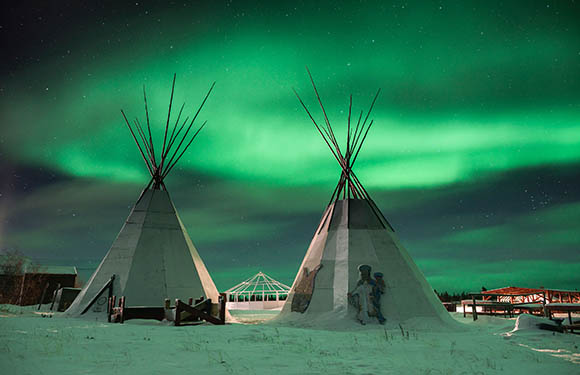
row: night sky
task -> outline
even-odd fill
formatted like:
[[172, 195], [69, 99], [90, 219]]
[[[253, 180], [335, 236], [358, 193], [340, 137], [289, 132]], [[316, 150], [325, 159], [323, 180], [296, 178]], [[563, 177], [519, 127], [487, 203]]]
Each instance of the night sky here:
[[133, 3], [60, 1], [52, 5], [2, 5], [0, 28], [2, 55], [0, 68], [0, 249], [16, 249], [44, 264], [76, 265], [85, 281], [104, 256], [149, 177], [119, 110], [144, 119], [141, 85], [147, 85], [155, 138], [161, 142], [173, 74], [177, 74], [175, 103], [192, 114], [214, 80], [218, 82], [199, 118], [209, 122], [165, 182], [180, 215], [219, 289], [225, 289], [261, 270], [285, 283], [291, 283], [340, 174], [339, 167], [292, 92], [293, 86], [312, 109], [317, 104], [304, 66], [310, 67], [335, 130], [345, 136], [349, 94], [353, 95], [353, 112], [367, 109], [378, 87], [383, 89], [372, 114], [375, 121], [356, 164], [356, 172], [434, 288], [455, 291], [508, 286], [579, 288], [580, 280], [580, 3], [575, 1], [379, 2], [239, 1]]

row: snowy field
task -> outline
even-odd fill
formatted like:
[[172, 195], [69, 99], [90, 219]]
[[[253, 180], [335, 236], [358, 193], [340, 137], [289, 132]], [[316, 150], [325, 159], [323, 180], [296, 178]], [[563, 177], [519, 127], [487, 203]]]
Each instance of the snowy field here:
[[465, 323], [466, 329], [456, 332], [433, 332], [396, 327], [372, 325], [340, 331], [318, 330], [280, 326], [274, 323], [261, 324], [274, 316], [277, 312], [234, 312], [233, 316], [243, 323], [220, 326], [205, 325], [184, 327], [175, 327], [153, 321], [129, 321], [122, 325], [46, 316], [35, 312], [33, 308], [0, 305], [0, 374], [194, 374], [470, 374], [580, 374], [580, 335], [555, 333], [533, 329], [523, 329], [513, 332], [515, 320], [483, 316], [476, 322], [457, 314], [454, 318]]

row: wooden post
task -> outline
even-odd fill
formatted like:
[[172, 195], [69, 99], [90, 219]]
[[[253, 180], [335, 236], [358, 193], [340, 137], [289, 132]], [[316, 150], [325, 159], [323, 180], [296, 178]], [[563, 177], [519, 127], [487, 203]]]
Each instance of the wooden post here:
[[225, 323], [226, 307], [226, 294], [224, 293], [220, 293], [220, 295], [218, 299], [219, 303], [219, 319]]
[[120, 323], [123, 324], [124, 322], [124, 316], [125, 300], [125, 296], [122, 296], [120, 299], [119, 303], [120, 311]]
[[111, 321], [111, 317], [113, 310], [114, 305], [112, 305], [113, 299], [114, 298], [110, 297], [108, 298], [107, 313], [107, 320], [109, 324]]
[[18, 305], [22, 305], [22, 300], [24, 292], [25, 283], [26, 275], [26, 271], [24, 271], [22, 278], [21, 288], [19, 298], [17, 304]]
[[181, 300], [177, 299], [175, 301], [175, 315], [174, 324], [175, 326], [179, 326], [181, 322], [181, 311], [179, 305], [180, 305], [180, 301]]
[[111, 280], [108, 291], [108, 296], [109, 298], [113, 296], [113, 290], [114, 282], [113, 284], [115, 276], [116, 275], [113, 275], [110, 280]]
[[476, 303], [475, 297], [476, 296], [472, 295], [472, 303], [473, 301], [472, 310], [473, 319], [475, 322], [478, 318], [477, 314]]
[[549, 314], [547, 309], [546, 306], [546, 293], [547, 292], [543, 291], [543, 298], [542, 303], [543, 309], [543, 313], [545, 317], [550, 317], [551, 314]]
[[[53, 296], [50, 309], [52, 311], [55, 303], [57, 294], [61, 287], [61, 285], [62, 284], [58, 283], [56, 288], [54, 292], [53, 291]], [[61, 293], [61, 298], [62, 296], [62, 291]], [[58, 306], [57, 309], [58, 311]]]
[[50, 283], [47, 282], [45, 286], [41, 295], [41, 297], [39, 301], [38, 309], [36, 310], [40, 310], [41, 307], [45, 297], [47, 290], [49, 287]]

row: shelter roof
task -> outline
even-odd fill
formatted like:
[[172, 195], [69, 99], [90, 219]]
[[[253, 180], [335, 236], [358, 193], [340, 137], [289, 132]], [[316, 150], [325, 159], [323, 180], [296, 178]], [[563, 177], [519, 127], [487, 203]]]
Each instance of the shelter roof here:
[[508, 295], [512, 294], [535, 293], [541, 293], [545, 291], [553, 292], [576, 293], [580, 293], [578, 290], [565, 290], [557, 289], [539, 288], [535, 288], [517, 287], [510, 286], [484, 291], [483, 290], [482, 294], [504, 294]]
[[289, 293], [290, 287], [272, 278], [264, 273], [260, 271], [255, 275], [236, 285], [226, 291], [226, 293], [232, 294], [253, 293], [277, 293], [275, 292]]
[[71, 275], [77, 275], [78, 273], [76, 267], [72, 266], [50, 265], [42, 265], [34, 263], [30, 258], [26, 257], [21, 257], [15, 258], [12, 256], [5, 256], [0, 256], [0, 274], [5, 274], [6, 268], [4, 265], [17, 261], [21, 262], [20, 270], [17, 270], [17, 273], [21, 274], [23, 272], [30, 274], [48, 274]]

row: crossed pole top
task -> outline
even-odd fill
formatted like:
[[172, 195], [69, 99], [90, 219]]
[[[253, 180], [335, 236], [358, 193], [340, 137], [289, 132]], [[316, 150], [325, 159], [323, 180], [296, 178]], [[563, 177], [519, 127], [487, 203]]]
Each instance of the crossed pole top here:
[[206, 120], [191, 136], [190, 131], [194, 123], [215, 85], [214, 81], [191, 120], [189, 116], [179, 126], [182, 113], [185, 106], [185, 102], [181, 107], [175, 123], [170, 134], [169, 127], [175, 86], [176, 74], [174, 74], [167, 118], [164, 134], [161, 153], [160, 155], [156, 155], [151, 129], [145, 85], [143, 91], [147, 129], [144, 128], [136, 117], [131, 125], [122, 109], [121, 112], [135, 142], [151, 176], [148, 188], [152, 185], [154, 189], [158, 189], [162, 188], [166, 190], [163, 182], [165, 178], [177, 163], [207, 122]]
[[293, 90], [298, 99], [327, 145], [338, 162], [342, 170], [340, 178], [331, 198], [330, 202], [338, 200], [342, 194], [342, 199], [349, 198], [362, 199], [371, 200], [369, 195], [352, 169], [356, 161], [360, 151], [374, 120], [368, 121], [375, 103], [380, 92], [380, 88], [377, 92], [364, 119], [362, 109], [360, 112], [356, 127], [351, 126], [352, 100], [352, 93], [350, 96], [347, 125], [346, 146], [343, 153], [341, 149], [327, 115], [316, 86], [308, 67], [306, 68], [316, 96], [324, 117], [324, 124], [319, 125], [297, 92]]

